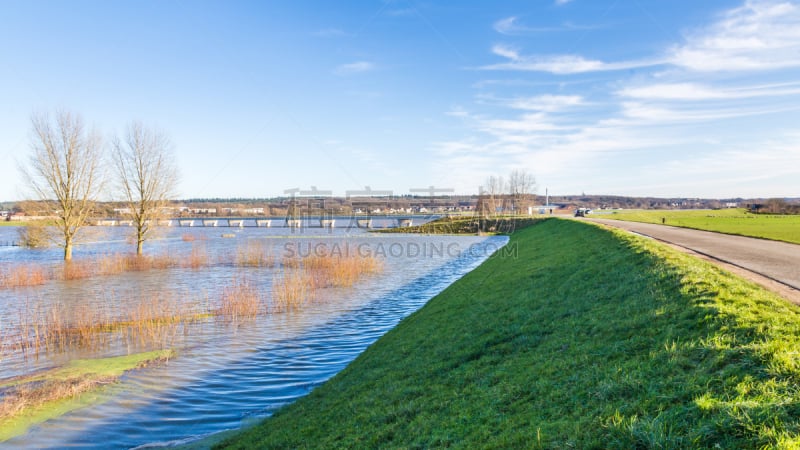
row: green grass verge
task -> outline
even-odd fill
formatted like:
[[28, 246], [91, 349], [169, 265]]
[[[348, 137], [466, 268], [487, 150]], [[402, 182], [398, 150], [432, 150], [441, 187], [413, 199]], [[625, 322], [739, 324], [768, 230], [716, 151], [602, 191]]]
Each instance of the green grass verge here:
[[707, 263], [643, 238], [581, 222], [552, 219], [512, 235], [506, 256], [495, 256], [458, 281], [371, 346], [339, 375], [267, 420], [219, 446], [225, 448], [418, 448], [441, 447], [474, 448], [798, 448], [800, 441], [800, 310], [772, 294]]
[[724, 210], [694, 210], [672, 211], [641, 210], [627, 211], [617, 211], [611, 214], [598, 214], [592, 217], [661, 224], [663, 218], [667, 225], [768, 239], [800, 244], [800, 215], [775, 215], [753, 214], [747, 212], [743, 209], [726, 209]]
[[371, 230], [377, 233], [404, 233], [427, 234], [509, 234], [537, 223], [545, 219], [536, 218], [505, 216], [485, 219], [472, 216], [468, 217], [443, 217], [421, 225], [413, 226]]
[[[104, 386], [117, 381], [126, 372], [169, 359], [173, 356], [173, 350], [160, 350], [108, 358], [73, 360], [66, 366], [26, 376], [0, 382], [0, 393], [4, 393], [0, 400], [7, 395], [18, 394], [20, 390], [37, 398], [25, 402], [22, 409], [7, 417], [0, 417], [0, 442], [25, 433], [31, 426], [60, 416], [76, 409], [98, 403], [107, 398]], [[73, 387], [82, 384], [96, 387], [84, 392], [78, 392], [73, 395]]]

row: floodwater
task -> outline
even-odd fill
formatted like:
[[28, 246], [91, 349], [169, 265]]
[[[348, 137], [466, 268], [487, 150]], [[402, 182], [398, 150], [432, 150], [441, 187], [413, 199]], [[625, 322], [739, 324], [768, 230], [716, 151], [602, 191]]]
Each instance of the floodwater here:
[[[292, 312], [278, 312], [232, 323], [211, 318], [188, 324], [162, 345], [178, 351], [166, 365], [133, 371], [107, 391], [105, 401], [33, 427], [28, 433], [0, 444], [4, 448], [124, 448], [169, 446], [200, 439], [219, 432], [246, 426], [304, 395], [340, 371], [374, 341], [505, 244], [506, 237], [394, 235], [368, 233], [360, 229], [196, 228], [162, 228], [145, 246], [145, 252], [188, 259], [200, 247], [212, 263], [200, 269], [174, 268], [125, 273], [70, 281], [50, 281], [35, 287], [0, 289], [0, 338], [7, 337], [25, 310], [57, 302], [73, 310], [91, 301], [95, 308], [123, 309], [122, 302], [135, 297], [174, 295], [208, 310], [214, 309], [230, 281], [245, 278], [262, 293], [268, 293], [283, 269], [279, 263], [272, 267], [239, 267], [231, 256], [248, 247], [266, 248], [277, 259], [298, 255], [354, 254], [382, 259], [384, 271], [364, 278], [351, 288], [321, 288], [315, 300]], [[93, 349], [68, 349], [34, 356], [5, 351], [0, 362], [0, 380], [60, 365], [71, 359], [121, 355], [153, 348], [121, 340]], [[75, 248], [73, 258], [78, 261], [131, 250], [124, 227], [90, 227], [86, 242]], [[35, 250], [0, 246], [0, 267], [33, 262], [58, 266], [61, 255], [59, 249]], [[0, 242], [16, 240], [15, 227], [1, 227]]]

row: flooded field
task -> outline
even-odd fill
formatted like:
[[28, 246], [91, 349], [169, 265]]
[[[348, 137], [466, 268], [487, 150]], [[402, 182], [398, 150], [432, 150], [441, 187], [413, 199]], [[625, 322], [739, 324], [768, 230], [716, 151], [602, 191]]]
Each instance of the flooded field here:
[[[356, 228], [311, 229], [263, 228], [161, 228], [155, 238], [145, 244], [146, 262], [133, 262], [125, 227], [94, 227], [87, 229], [87, 242], [76, 247], [70, 269], [65, 270], [59, 249], [32, 250], [16, 247], [0, 247], [0, 271], [6, 284], [0, 288], [0, 380], [66, 364], [70, 359], [107, 357], [164, 348], [174, 349], [177, 355], [165, 365], [134, 371], [105, 392], [104, 401], [32, 427], [28, 433], [3, 442], [3, 447], [18, 448], [165, 446], [190, 441], [221, 431], [238, 428], [263, 417], [306, 393], [338, 372], [372, 342], [507, 242], [505, 237], [392, 235], [372, 234]], [[0, 241], [14, 241], [15, 227], [0, 228]], [[10, 283], [12, 275], [25, 282]]]

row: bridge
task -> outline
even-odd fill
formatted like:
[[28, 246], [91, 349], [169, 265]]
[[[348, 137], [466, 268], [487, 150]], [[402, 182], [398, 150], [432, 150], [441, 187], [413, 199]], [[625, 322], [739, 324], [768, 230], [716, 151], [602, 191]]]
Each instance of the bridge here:
[[[351, 227], [369, 229], [374, 227], [376, 219], [382, 221], [384, 226], [409, 227], [413, 225], [415, 219], [422, 222], [435, 218], [430, 216], [388, 216], [321, 216], [272, 218], [186, 218], [161, 219], [156, 221], [156, 226], [175, 227], [217, 227], [240, 228], [268, 228], [272, 227], [295, 228], [336, 228], [337, 222], [345, 227]], [[99, 226], [134, 226], [131, 220], [109, 218], [96, 220], [92, 225]]]

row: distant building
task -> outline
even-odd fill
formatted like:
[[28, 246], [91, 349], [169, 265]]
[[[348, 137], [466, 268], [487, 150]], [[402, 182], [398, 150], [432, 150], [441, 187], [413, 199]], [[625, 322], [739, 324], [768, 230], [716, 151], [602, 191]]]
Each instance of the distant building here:
[[202, 214], [206, 215], [210, 214], [214, 214], [218, 213], [216, 208], [194, 208], [189, 210], [191, 213], [196, 214]]

